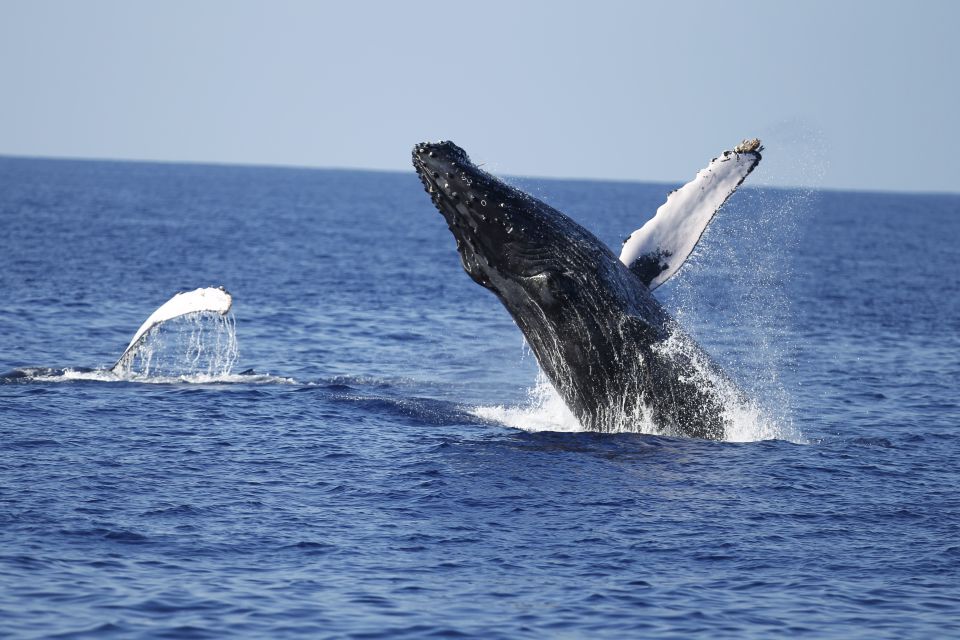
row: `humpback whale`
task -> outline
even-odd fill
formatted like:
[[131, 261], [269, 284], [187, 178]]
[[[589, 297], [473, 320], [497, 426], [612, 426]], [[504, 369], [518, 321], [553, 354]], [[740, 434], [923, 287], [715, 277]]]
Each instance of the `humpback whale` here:
[[450, 141], [417, 144], [412, 153], [414, 166], [426, 190], [454, 236], [463, 268], [475, 282], [493, 292], [514, 318], [543, 371], [584, 428], [596, 431], [636, 430], [641, 422], [652, 423], [661, 434], [714, 439], [724, 438], [730, 402], [744, 395], [651, 294], [680, 269], [717, 211], [761, 160], [761, 141], [753, 139], [719, 155], [689, 183], [674, 192], [645, 225], [630, 235], [618, 256], [583, 226], [545, 203], [501, 181], [473, 164], [465, 151]]

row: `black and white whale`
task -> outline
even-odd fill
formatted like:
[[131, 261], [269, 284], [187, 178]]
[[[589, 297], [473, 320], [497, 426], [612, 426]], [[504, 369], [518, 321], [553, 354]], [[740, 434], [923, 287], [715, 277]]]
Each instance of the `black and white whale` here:
[[650, 292], [676, 273], [693, 250], [713, 216], [761, 160], [760, 140], [749, 140], [717, 157], [689, 183], [671, 194], [653, 218], [626, 239], [620, 257], [586, 229], [556, 209], [478, 169], [463, 150], [451, 142], [421, 143], [413, 149], [413, 164], [428, 193], [454, 235], [463, 267], [473, 280], [493, 292], [505, 306], [525, 336], [542, 369], [584, 428], [597, 431], [634, 430], [643, 420], [654, 425], [660, 433], [722, 440], [729, 422], [729, 403], [743, 396], [700, 347], [680, 327]]

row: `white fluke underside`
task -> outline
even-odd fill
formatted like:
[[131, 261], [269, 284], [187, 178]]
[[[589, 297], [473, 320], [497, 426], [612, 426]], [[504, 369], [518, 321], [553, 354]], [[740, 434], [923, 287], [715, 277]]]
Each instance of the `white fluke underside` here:
[[188, 314], [202, 312], [213, 312], [223, 315], [228, 313], [232, 305], [232, 296], [222, 287], [209, 287], [178, 293], [151, 314], [135, 333], [128, 346], [111, 370], [116, 370], [144, 339], [148, 332], [153, 328], [162, 323]]
[[693, 180], [669, 195], [667, 200], [643, 227], [633, 232], [623, 245], [619, 260], [629, 267], [639, 260], [653, 265], [652, 271], [647, 271], [652, 278], [647, 285], [654, 289], [674, 275], [694, 249], [703, 233], [717, 211], [734, 192], [760, 161], [762, 146], [758, 139], [744, 141], [733, 150], [724, 152], [698, 173]]

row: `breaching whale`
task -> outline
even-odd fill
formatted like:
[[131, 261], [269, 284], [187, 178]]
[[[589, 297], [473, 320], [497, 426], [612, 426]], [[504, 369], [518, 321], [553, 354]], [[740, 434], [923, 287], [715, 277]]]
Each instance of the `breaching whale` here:
[[509, 185], [473, 165], [465, 151], [449, 141], [417, 144], [413, 150], [413, 164], [424, 186], [454, 236], [463, 268], [474, 281], [493, 292], [513, 317], [548, 378], [585, 429], [598, 431], [633, 430], [643, 421], [651, 422], [661, 434], [723, 439], [731, 397], [742, 397], [735, 385], [683, 330], [650, 292], [676, 273], [693, 249], [716, 212], [761, 160], [760, 140], [748, 140], [717, 157], [689, 183], [670, 194], [655, 216], [626, 240], [619, 257], [589, 231], [549, 205]]

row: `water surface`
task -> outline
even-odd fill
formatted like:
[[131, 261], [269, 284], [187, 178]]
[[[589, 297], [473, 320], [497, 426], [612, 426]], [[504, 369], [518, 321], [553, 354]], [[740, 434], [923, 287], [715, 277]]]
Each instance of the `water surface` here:
[[[775, 418], [773, 431], [745, 418], [730, 442], [708, 442], [639, 434], [578, 434], [554, 399], [538, 397], [536, 364], [504, 308], [461, 271], [452, 238], [413, 174], [12, 159], [0, 159], [0, 372], [25, 367], [110, 367], [145, 316], [178, 290], [223, 284], [233, 293], [239, 354], [234, 373], [253, 368], [255, 375], [117, 381], [88, 374], [6, 380], [0, 390], [0, 630], [13, 636], [122, 637], [542, 637], [707, 636], [924, 637], [960, 634], [960, 474], [960, 411], [960, 196], [744, 190], [724, 210], [683, 272], [656, 293], [684, 325]], [[583, 223], [613, 246], [643, 222], [675, 185], [515, 180]]]

